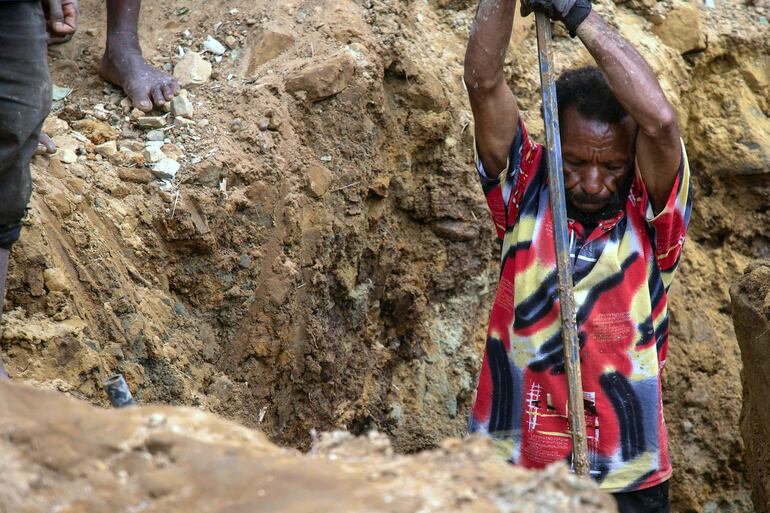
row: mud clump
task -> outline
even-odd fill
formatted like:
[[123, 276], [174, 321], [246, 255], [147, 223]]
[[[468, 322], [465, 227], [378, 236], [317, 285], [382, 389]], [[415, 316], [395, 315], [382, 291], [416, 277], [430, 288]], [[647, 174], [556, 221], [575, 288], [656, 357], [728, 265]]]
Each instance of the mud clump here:
[[731, 290], [734, 323], [743, 361], [742, 381], [743, 385], [743, 407], [741, 417], [741, 432], [746, 445], [746, 455], [753, 491], [752, 496], [757, 513], [770, 513], [770, 468], [767, 463], [770, 459], [770, 384], [767, 379], [770, 374], [770, 360], [767, 356], [770, 349], [770, 260], [750, 265], [744, 275], [734, 285]]
[[615, 513], [614, 500], [594, 485], [570, 475], [565, 467], [557, 465], [540, 474], [512, 468], [497, 457], [490, 442], [447, 440], [440, 449], [412, 456], [395, 456], [387, 437], [373, 433], [364, 439], [340, 432], [324, 434], [309, 455], [275, 446], [262, 434], [190, 408], [153, 407], [104, 410], [53, 393], [0, 382], [0, 463], [5, 471], [0, 476], [0, 508], [4, 511], [45, 512], [54, 510], [92, 513], [108, 511], [187, 512], [316, 512], [323, 509], [338, 512], [472, 512]]
[[[143, 128], [121, 92], [99, 80], [89, 62], [99, 59], [103, 30], [104, 2], [83, 0], [82, 36], [50, 50], [54, 82], [75, 91], [56, 106], [49, 123], [62, 154], [33, 162], [34, 195], [21, 242], [14, 249], [1, 345], [12, 377], [105, 405], [99, 382], [116, 371], [124, 374], [138, 401], [194, 406], [260, 428], [273, 442], [309, 449], [311, 430], [345, 429], [360, 435], [375, 427], [391, 436], [398, 452], [429, 448], [464, 431], [478, 372], [488, 315], [499, 271], [499, 248], [473, 165], [473, 125], [462, 82], [462, 60], [476, 2], [320, 1], [311, 3], [254, 1], [146, 3], [143, 10], [142, 43], [150, 62], [170, 71], [192, 51], [204, 72], [187, 93], [192, 119], [161, 112], [151, 114], [158, 129]], [[728, 285], [752, 259], [770, 256], [766, 227], [770, 220], [768, 59], [770, 42], [760, 20], [769, 13], [762, 2], [706, 8], [694, 2], [682, 13], [698, 17], [701, 32], [687, 48], [669, 47], [655, 32], [678, 2], [594, 2], [649, 59], [678, 112], [693, 171], [695, 211], [679, 274], [671, 292], [671, 343], [663, 388], [675, 474], [671, 484], [675, 510], [687, 513], [717, 507], [730, 512], [751, 510], [740, 435], [740, 355], [730, 320]], [[529, 133], [542, 142], [533, 20], [519, 18], [505, 73], [515, 89]], [[557, 32], [557, 70], [592, 62], [579, 44]], [[202, 50], [209, 35], [228, 44], [222, 57]], [[178, 164], [159, 180], [153, 159]]]

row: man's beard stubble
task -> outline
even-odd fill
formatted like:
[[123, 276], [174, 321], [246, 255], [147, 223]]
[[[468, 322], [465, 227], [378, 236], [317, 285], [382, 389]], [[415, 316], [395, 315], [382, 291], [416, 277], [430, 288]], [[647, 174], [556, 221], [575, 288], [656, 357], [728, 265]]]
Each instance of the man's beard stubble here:
[[586, 212], [579, 209], [573, 204], [573, 196], [569, 191], [565, 191], [567, 202], [566, 208], [568, 217], [579, 222], [584, 226], [595, 226], [601, 221], [615, 217], [620, 210], [624, 210], [634, 177], [633, 167], [627, 172], [615, 191], [610, 197], [602, 208], [593, 212]]

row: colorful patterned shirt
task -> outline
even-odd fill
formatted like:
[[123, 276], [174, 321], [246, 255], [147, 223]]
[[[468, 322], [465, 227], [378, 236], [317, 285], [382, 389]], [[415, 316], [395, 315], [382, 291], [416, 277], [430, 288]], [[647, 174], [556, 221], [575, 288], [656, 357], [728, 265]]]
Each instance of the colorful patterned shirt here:
[[[608, 492], [625, 492], [648, 488], [669, 479], [671, 472], [666, 428], [662, 408], [660, 376], [665, 363], [668, 341], [667, 294], [679, 261], [691, 210], [689, 166], [683, 144], [679, 174], [664, 210], [655, 215], [637, 168], [624, 211], [598, 224], [589, 234], [576, 220], [568, 221], [574, 281], [591, 476]], [[501, 273], [489, 324], [483, 364], [468, 431], [489, 434], [510, 462], [537, 469], [560, 460], [570, 462], [572, 445], [567, 416], [568, 395], [564, 368], [552, 225], [545, 154], [541, 146], [531, 141], [522, 122], [510, 153], [508, 168], [496, 179], [487, 178], [480, 160], [476, 159], [486, 199], [502, 245]]]

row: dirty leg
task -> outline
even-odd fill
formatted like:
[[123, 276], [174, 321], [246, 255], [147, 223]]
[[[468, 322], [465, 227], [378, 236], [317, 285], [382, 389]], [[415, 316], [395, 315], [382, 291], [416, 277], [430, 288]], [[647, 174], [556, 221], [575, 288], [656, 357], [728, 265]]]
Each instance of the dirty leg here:
[[143, 56], [138, 37], [138, 26], [141, 0], [107, 0], [107, 37], [106, 48], [100, 64], [99, 73], [104, 79], [122, 88], [137, 109], [147, 112], [171, 100], [180, 88], [178, 82], [171, 76], [149, 65]]

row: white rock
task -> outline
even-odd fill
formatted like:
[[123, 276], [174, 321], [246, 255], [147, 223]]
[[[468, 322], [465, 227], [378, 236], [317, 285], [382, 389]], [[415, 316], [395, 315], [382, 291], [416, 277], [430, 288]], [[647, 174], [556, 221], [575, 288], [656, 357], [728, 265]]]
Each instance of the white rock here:
[[180, 116], [175, 118], [174, 122], [174, 126], [178, 128], [185, 128], [196, 125], [194, 124], [196, 123], [192, 120]]
[[152, 171], [155, 176], [162, 179], [169, 180], [173, 179], [181, 167], [181, 165], [175, 160], [167, 158], [163, 158], [153, 166]]
[[49, 268], [44, 271], [44, 279], [45, 287], [51, 292], [62, 292], [67, 293], [69, 290], [69, 280], [63, 271], [58, 268]]
[[96, 146], [94, 150], [96, 154], [100, 155], [107, 158], [113, 157], [117, 154], [118, 150], [116, 141], [112, 140]]
[[163, 141], [165, 138], [165, 133], [161, 130], [150, 130], [145, 136], [146, 140], [149, 141]]
[[192, 118], [194, 113], [194, 107], [192, 102], [185, 96], [180, 95], [173, 98], [171, 102], [171, 110], [172, 114], [176, 117]]
[[71, 164], [77, 162], [77, 155], [73, 149], [67, 148], [60, 148], [57, 154], [59, 154], [60, 161], [65, 164]]
[[174, 75], [177, 79], [182, 87], [187, 87], [200, 85], [206, 82], [210, 79], [212, 71], [212, 65], [197, 53], [192, 51], [186, 53], [176, 65], [174, 69]]
[[166, 157], [160, 148], [155, 146], [148, 146], [143, 150], [143, 155], [146, 163], [156, 163], [161, 161]]
[[216, 55], [222, 55], [225, 53], [226, 49], [224, 45], [216, 39], [209, 35], [206, 39], [203, 44], [203, 48], [207, 51]]

